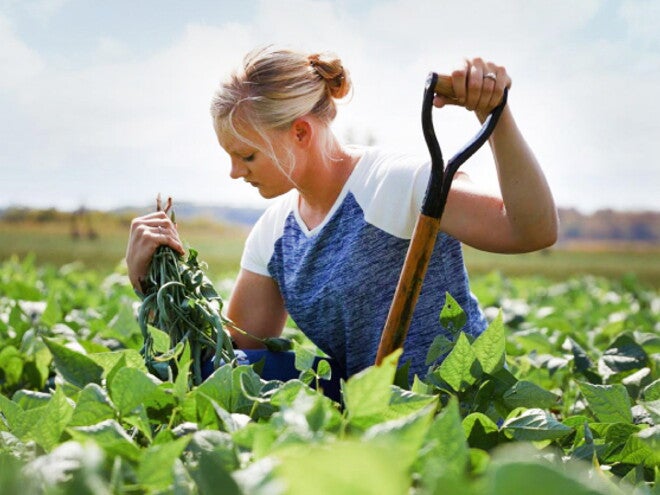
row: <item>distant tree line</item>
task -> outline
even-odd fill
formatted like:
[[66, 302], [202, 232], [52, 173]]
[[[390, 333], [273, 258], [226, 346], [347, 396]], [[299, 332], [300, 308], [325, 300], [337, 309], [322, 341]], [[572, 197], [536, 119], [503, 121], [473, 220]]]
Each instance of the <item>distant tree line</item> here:
[[584, 214], [575, 209], [559, 209], [560, 225], [560, 240], [591, 240], [614, 241], [660, 242], [660, 212], [648, 211], [644, 212], [627, 212], [608, 209], [600, 210], [590, 214]]
[[126, 226], [130, 225], [131, 219], [139, 213], [128, 211], [120, 213], [116, 213], [93, 210], [89, 210], [83, 207], [73, 211], [62, 211], [55, 208], [38, 209], [26, 207], [9, 207], [5, 209], [0, 209], [0, 221], [7, 223], [12, 223], [16, 224], [23, 223], [61, 223], [65, 222], [72, 223], [84, 223], [88, 225], [92, 223], [115, 222]]
[[[624, 241], [654, 243], [660, 243], [660, 211], [630, 212], [607, 209], [585, 214], [575, 209], [559, 208], [560, 226], [560, 241], [588, 240], [601, 241]], [[23, 207], [12, 207], [0, 210], [0, 221], [8, 223], [17, 223], [26, 222], [33, 223], [70, 222], [74, 231], [84, 220], [87, 231], [91, 229], [90, 225], [97, 225], [104, 222], [115, 222], [128, 227], [132, 218], [150, 210], [146, 208], [126, 208], [110, 212], [82, 209], [72, 212], [61, 211], [54, 208], [38, 209]], [[177, 206], [177, 218], [200, 219], [221, 224], [250, 225], [255, 222], [262, 210], [254, 208], [244, 208], [221, 206], [195, 205], [183, 203]]]

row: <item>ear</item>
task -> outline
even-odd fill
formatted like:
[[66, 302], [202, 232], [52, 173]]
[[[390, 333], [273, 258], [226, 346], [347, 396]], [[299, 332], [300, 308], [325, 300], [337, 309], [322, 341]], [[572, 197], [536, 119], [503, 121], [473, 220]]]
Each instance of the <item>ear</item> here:
[[308, 119], [302, 117], [295, 120], [292, 125], [291, 130], [293, 139], [296, 144], [306, 147], [311, 143], [312, 139], [313, 132], [313, 128], [311, 124]]

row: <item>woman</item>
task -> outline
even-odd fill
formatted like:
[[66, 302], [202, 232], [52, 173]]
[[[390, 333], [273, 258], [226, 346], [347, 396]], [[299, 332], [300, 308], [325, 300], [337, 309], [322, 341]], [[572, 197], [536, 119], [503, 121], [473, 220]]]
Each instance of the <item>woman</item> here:
[[[242, 67], [221, 84], [212, 101], [211, 112], [219, 144], [231, 156], [231, 177], [251, 183], [264, 198], [277, 198], [253, 228], [246, 243], [239, 274], [227, 307], [227, 316], [247, 332], [260, 337], [279, 336], [288, 314], [311, 340], [332, 357], [342, 376], [349, 376], [373, 364], [380, 337], [424, 193], [429, 172], [429, 164], [402, 154], [392, 154], [376, 148], [343, 145], [329, 128], [336, 114], [336, 101], [347, 95], [352, 87], [349, 75], [339, 59], [329, 54], [306, 54], [271, 47], [248, 53]], [[464, 174], [456, 174], [444, 212], [441, 228], [400, 361], [411, 361], [410, 374], [425, 375], [425, 355], [435, 336], [444, 331], [437, 319], [448, 291], [464, 309], [468, 318], [464, 331], [476, 336], [485, 329], [485, 319], [469, 289], [460, 242], [491, 252], [516, 253], [541, 249], [556, 242], [557, 218], [553, 199], [542, 171], [506, 107], [489, 142], [498, 174], [501, 195], [487, 194]], [[462, 104], [482, 121], [500, 101], [511, 80], [504, 68], [476, 57], [451, 74], [456, 100], [435, 96], [435, 105]], [[176, 229], [164, 213], [155, 213], [133, 220], [126, 258], [131, 282], [138, 291], [155, 249], [162, 243], [184, 253]], [[253, 349], [257, 341], [238, 334], [233, 336], [239, 348]]]

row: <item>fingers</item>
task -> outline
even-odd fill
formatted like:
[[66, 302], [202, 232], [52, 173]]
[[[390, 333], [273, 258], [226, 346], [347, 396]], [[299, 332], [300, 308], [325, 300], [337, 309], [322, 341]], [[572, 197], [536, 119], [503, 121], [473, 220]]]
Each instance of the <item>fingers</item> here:
[[475, 111], [480, 118], [485, 118], [502, 100], [505, 88], [511, 86], [511, 80], [505, 68], [479, 58], [475, 58], [470, 60], [466, 60], [463, 67], [452, 72], [451, 76], [455, 99], [451, 99], [437, 95], [434, 100], [434, 106], [441, 107], [447, 104], [463, 105], [468, 111]]
[[182, 255], [186, 253], [179, 238], [176, 226], [171, 220], [166, 213], [161, 211], [136, 218], [131, 222], [130, 234], [125, 257], [128, 270], [129, 280], [136, 289], [141, 290], [141, 282], [147, 274], [153, 255], [160, 245], [166, 245]]
[[180, 240], [175, 226], [165, 214], [163, 217], [152, 217], [150, 218], [142, 217], [133, 221], [131, 227], [131, 238], [134, 239], [134, 243], [142, 246], [153, 254], [159, 245], [166, 245], [170, 247], [181, 254], [186, 253]]

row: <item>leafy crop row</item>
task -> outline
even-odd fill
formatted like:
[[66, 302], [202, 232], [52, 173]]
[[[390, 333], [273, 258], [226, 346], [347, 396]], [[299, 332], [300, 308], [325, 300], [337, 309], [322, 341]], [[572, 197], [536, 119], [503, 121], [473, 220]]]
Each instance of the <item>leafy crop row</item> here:
[[[112, 493], [347, 494], [452, 494], [569, 493], [573, 494], [660, 493], [660, 339], [659, 332], [660, 296], [629, 279], [620, 284], [585, 277], [546, 287], [535, 282], [506, 280], [493, 273], [474, 284], [491, 322], [487, 332], [473, 340], [460, 331], [464, 316], [451, 297], [440, 313], [442, 324], [453, 331], [452, 339], [438, 338], [429, 351], [429, 374], [409, 386], [395, 352], [382, 366], [370, 368], [342, 383], [342, 405], [306, 385], [328, 375], [328, 367], [310, 368], [315, 352], [295, 330], [290, 330], [302, 379], [286, 382], [264, 381], [251, 366], [222, 366], [200, 385], [190, 385], [186, 373], [179, 373], [174, 381], [163, 381], [149, 372], [139, 351], [144, 341], [135, 315], [138, 303], [122, 272], [103, 279], [72, 264], [58, 269], [37, 269], [29, 259], [0, 264], [0, 493], [108, 494]], [[169, 350], [169, 337], [150, 328], [155, 351]], [[190, 348], [186, 345], [178, 357], [178, 370], [186, 370], [192, 363]]]

